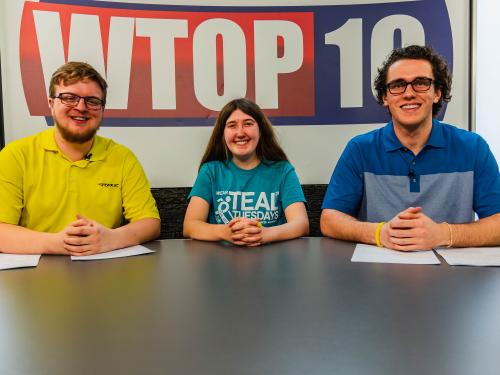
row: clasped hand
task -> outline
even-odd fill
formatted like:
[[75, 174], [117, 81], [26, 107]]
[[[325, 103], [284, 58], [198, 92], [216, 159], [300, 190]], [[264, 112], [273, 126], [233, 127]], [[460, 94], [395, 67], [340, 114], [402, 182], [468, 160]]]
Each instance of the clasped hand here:
[[437, 223], [424, 214], [421, 207], [410, 207], [396, 215], [392, 220], [384, 224], [381, 230], [381, 242], [384, 247], [391, 249], [402, 251], [406, 251], [429, 250], [447, 243], [449, 234], [448, 228], [445, 223]]
[[231, 220], [228, 224], [228, 226], [231, 231], [231, 242], [236, 245], [253, 247], [262, 245], [264, 242], [264, 229], [261, 224], [259, 220], [238, 217]]
[[112, 240], [111, 229], [105, 227], [95, 221], [86, 218], [80, 215], [77, 215], [77, 220], [71, 223], [61, 232], [64, 249], [71, 255], [78, 256], [95, 254], [104, 252], [112, 249]]

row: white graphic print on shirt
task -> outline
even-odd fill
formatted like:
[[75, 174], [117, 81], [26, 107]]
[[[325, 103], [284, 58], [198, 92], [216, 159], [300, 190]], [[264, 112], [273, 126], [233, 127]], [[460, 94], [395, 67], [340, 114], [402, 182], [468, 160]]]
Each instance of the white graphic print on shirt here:
[[216, 194], [219, 198], [217, 198], [215, 217], [218, 223], [228, 224], [234, 217], [242, 217], [252, 219], [259, 219], [263, 225], [273, 225], [279, 217], [279, 210], [278, 205], [279, 195], [279, 191], [269, 193], [263, 192], [258, 193], [254, 192], [228, 191], [217, 191]]

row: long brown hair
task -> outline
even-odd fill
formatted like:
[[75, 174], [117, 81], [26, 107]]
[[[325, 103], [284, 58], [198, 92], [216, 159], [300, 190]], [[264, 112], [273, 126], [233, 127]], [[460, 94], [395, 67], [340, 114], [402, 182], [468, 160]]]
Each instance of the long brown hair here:
[[224, 139], [224, 131], [227, 120], [232, 113], [238, 109], [255, 119], [259, 127], [260, 136], [258, 144], [256, 148], [256, 153], [261, 161], [288, 161], [287, 157], [277, 140], [271, 124], [269, 120], [265, 115], [257, 104], [250, 100], [245, 98], [239, 98], [231, 101], [222, 108], [217, 118], [210, 138], [203, 156], [201, 160], [199, 168], [205, 163], [211, 161], [225, 161], [231, 158], [232, 155], [227, 146]]

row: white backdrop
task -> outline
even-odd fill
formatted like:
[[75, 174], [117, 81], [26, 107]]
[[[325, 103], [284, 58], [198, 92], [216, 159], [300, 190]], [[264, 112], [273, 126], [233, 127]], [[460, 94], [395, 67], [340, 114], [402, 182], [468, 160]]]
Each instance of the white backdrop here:
[[[153, 187], [166, 187], [191, 186], [196, 175], [199, 161], [211, 131], [211, 126], [190, 126], [184, 127], [102, 127], [99, 134], [114, 139], [118, 142], [126, 145], [134, 151], [142, 163]], [[328, 183], [332, 170], [346, 143], [352, 136], [378, 127], [382, 124], [312, 125], [305, 123], [299, 126], [275, 126], [280, 141], [295, 167], [303, 184]], [[30, 116], [27, 106], [21, 82], [19, 40], [20, 23], [24, 2], [19, 0], [0, 0], [0, 43], [1, 43], [6, 142], [35, 133], [46, 128], [47, 124], [42, 116]], [[468, 19], [469, 15], [468, 0], [447, 0], [446, 4], [450, 18], [453, 41], [454, 71], [453, 98], [447, 109], [444, 121], [451, 123], [463, 128], [468, 128]], [[248, 6], [261, 5], [269, 6], [273, 5], [356, 4], [392, 3], [376, 1], [268, 1], [264, 0], [244, 1], [196, 1], [150, 0], [142, 3], [157, 4], [208, 5], [244, 5]], [[126, 1], [132, 3], [141, 3], [141, 1]]]
[[500, 12], [500, 3], [495, 0], [482, 0], [477, 2], [476, 61], [477, 61], [476, 84], [476, 131], [484, 137], [488, 142], [497, 160], [500, 161], [500, 119], [498, 113], [498, 89], [500, 86], [500, 76], [499, 72], [500, 64], [500, 52], [498, 39], [500, 35], [500, 24], [499, 20]]

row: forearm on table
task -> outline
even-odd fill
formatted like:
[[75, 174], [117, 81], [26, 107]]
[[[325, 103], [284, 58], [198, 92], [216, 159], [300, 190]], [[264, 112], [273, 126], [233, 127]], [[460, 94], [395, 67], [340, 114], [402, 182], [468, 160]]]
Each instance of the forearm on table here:
[[305, 219], [299, 219], [276, 226], [264, 228], [267, 232], [264, 237], [264, 243], [268, 243], [282, 241], [296, 238], [309, 235], [309, 223], [306, 217]]
[[324, 209], [321, 214], [320, 223], [321, 232], [326, 236], [347, 241], [370, 244], [376, 244], [375, 239], [375, 234], [377, 223], [363, 222], [351, 216], [336, 210], [330, 209]]
[[127, 224], [118, 228], [112, 230], [113, 234], [112, 250], [140, 244], [158, 238], [160, 234], [160, 220], [155, 218], [145, 218]]
[[0, 223], [0, 252], [4, 253], [21, 254], [63, 253], [62, 240], [58, 240], [58, 233], [48, 233], [36, 231], [16, 225], [4, 223]]
[[469, 247], [492, 246], [500, 246], [500, 214], [496, 214], [468, 224], [450, 224], [452, 240], [452, 247]]
[[194, 219], [192, 220], [184, 220], [183, 233], [184, 237], [198, 240], [209, 241], [230, 241], [232, 232], [227, 224], [211, 224], [201, 220]]

